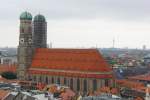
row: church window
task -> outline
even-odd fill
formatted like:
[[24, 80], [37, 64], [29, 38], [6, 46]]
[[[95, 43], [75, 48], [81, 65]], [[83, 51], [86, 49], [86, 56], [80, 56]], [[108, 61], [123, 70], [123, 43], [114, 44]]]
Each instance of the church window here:
[[29, 34], [31, 31], [32, 31], [30, 26], [28, 29]]
[[80, 91], [80, 79], [77, 79], [77, 91]]
[[24, 33], [24, 28], [21, 28], [21, 32], [19, 33]]
[[64, 85], [67, 85], [67, 81], [65, 77], [64, 80]]
[[85, 78], [84, 83], [84, 91], [87, 92], [87, 80]]
[[97, 88], [97, 80], [95, 78], [93, 81], [93, 90], [95, 91]]
[[32, 77], [34, 78], [34, 81], [36, 81], [36, 76]]
[[60, 78], [58, 76], [57, 80], [57, 84], [60, 84]]
[[54, 83], [54, 78], [52, 77], [51, 79], [51, 83]]
[[73, 89], [73, 79], [71, 77], [70, 82], [70, 88]]
[[48, 77], [46, 75], [45, 80], [46, 84], [48, 84]]
[[105, 86], [109, 86], [109, 79], [105, 79]]
[[39, 82], [42, 82], [42, 77], [40, 76], [39, 78]]
[[28, 79], [29, 81], [33, 79], [32, 78], [29, 74], [28, 76]]

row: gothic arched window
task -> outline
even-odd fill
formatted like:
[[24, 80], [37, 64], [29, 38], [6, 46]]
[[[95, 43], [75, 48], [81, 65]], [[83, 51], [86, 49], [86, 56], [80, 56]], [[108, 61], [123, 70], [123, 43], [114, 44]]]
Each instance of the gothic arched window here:
[[84, 83], [84, 91], [87, 92], [87, 80], [85, 78]]
[[48, 77], [46, 75], [45, 80], [46, 84], [48, 84]]
[[51, 83], [54, 83], [54, 78], [52, 77], [51, 79]]
[[71, 77], [70, 82], [70, 88], [73, 89], [73, 79]]
[[65, 77], [64, 80], [64, 85], [67, 85], [67, 81]]
[[40, 76], [39, 78], [39, 82], [42, 82], [42, 77]]
[[93, 90], [95, 91], [97, 88], [97, 80], [95, 78], [93, 81]]
[[32, 80], [36, 81], [36, 76], [33, 76], [34, 79]]
[[23, 29], [21, 26], [20, 33], [24, 33], [24, 28]]
[[31, 27], [28, 27], [28, 31], [29, 33], [32, 32]]
[[105, 86], [109, 86], [109, 79], [105, 79]]
[[60, 78], [58, 76], [57, 80], [57, 84], [60, 84]]
[[77, 79], [77, 91], [80, 91], [80, 79]]
[[32, 81], [32, 76], [28, 75], [28, 80], [31, 81]]

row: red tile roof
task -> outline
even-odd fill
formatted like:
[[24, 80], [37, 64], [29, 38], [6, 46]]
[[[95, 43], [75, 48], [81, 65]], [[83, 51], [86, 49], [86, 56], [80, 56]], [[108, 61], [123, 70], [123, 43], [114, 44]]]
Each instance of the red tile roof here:
[[109, 66], [105, 61], [100, 53], [97, 49], [52, 49], [42, 48], [38, 48], [37, 50], [36, 48], [35, 54], [33, 58], [32, 63], [30, 68], [36, 68], [49, 69], [66, 70], [78, 71], [101, 72], [106, 72], [111, 71], [111, 67], [110, 69]]
[[0, 82], [4, 82], [8, 81], [8, 80], [4, 78], [0, 75]]
[[125, 79], [123, 80], [116, 80], [116, 81], [119, 85], [120, 87], [124, 87], [129, 88], [133, 90], [135, 90], [141, 92], [145, 92], [146, 94], [147, 90], [150, 94], [150, 88], [145, 86], [143, 83], [135, 81], [131, 80], [133, 81]]
[[132, 77], [127, 77], [131, 80], [137, 80], [150, 81], [150, 73], [147, 74], [134, 76]]
[[14, 72], [15, 74], [16, 70], [16, 65], [4, 65], [0, 64], [0, 73], [5, 72]]
[[[51, 49], [43, 48], [40, 48], [36, 49], [32, 62], [31, 66], [28, 71], [30, 75], [31, 74], [36, 74], [55, 75], [72, 77], [97, 78], [111, 78], [113, 77], [111, 72], [112, 70], [109, 66], [105, 61], [100, 53], [97, 49]], [[106, 72], [110, 72], [106, 74]]]
[[131, 88], [135, 88], [144, 87], [144, 84], [140, 82], [132, 81], [124, 79], [122, 80], [116, 80], [117, 83], [121, 86]]
[[4, 90], [0, 90], [0, 100], [4, 100], [8, 95], [10, 92], [11, 91]]

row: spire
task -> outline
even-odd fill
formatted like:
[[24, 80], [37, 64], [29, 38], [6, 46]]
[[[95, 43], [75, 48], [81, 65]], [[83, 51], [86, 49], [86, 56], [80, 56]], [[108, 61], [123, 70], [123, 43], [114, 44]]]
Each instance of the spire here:
[[113, 48], [115, 48], [115, 39], [113, 37]]

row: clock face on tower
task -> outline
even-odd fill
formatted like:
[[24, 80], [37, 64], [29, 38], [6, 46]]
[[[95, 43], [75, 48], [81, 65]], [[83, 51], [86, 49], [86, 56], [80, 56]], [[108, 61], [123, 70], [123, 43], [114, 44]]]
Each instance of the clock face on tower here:
[[20, 41], [19, 41], [22, 45], [24, 42], [24, 38], [20, 38]]
[[28, 40], [29, 45], [30, 44], [32, 44], [32, 39], [30, 37]]

